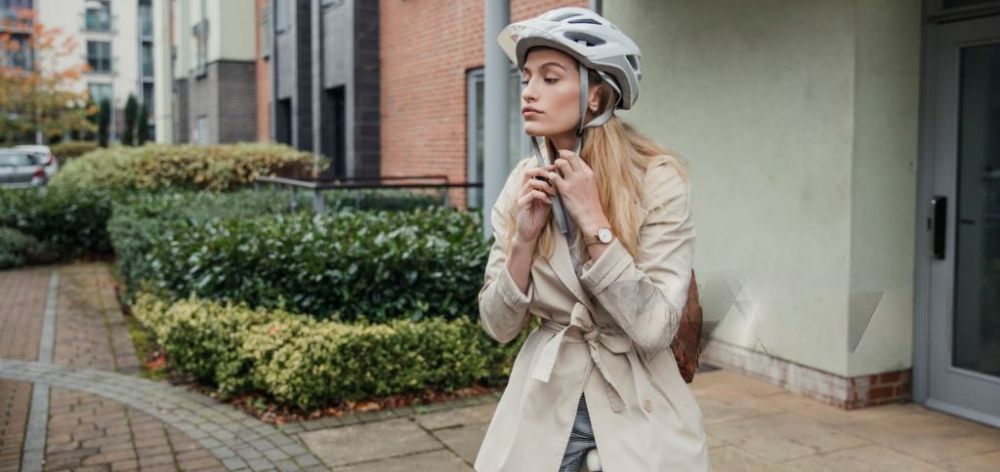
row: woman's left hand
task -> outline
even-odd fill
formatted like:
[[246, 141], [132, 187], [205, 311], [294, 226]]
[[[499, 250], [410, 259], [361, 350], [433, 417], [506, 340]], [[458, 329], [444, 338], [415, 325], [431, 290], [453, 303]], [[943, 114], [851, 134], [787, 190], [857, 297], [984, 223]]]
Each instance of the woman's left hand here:
[[586, 232], [596, 232], [597, 228], [610, 226], [600, 201], [595, 173], [582, 159], [579, 155], [569, 150], [558, 150], [558, 157], [554, 163], [562, 175], [557, 172], [550, 171], [548, 177], [556, 188], [566, 211], [580, 229]]

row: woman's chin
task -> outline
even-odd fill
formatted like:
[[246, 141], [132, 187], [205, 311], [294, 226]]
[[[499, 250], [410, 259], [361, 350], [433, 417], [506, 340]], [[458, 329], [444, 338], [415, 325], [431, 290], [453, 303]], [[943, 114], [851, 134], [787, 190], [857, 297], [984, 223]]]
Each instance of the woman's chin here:
[[533, 137], [537, 137], [541, 138], [547, 135], [544, 129], [542, 129], [539, 127], [527, 124], [523, 128], [523, 132], [528, 135]]

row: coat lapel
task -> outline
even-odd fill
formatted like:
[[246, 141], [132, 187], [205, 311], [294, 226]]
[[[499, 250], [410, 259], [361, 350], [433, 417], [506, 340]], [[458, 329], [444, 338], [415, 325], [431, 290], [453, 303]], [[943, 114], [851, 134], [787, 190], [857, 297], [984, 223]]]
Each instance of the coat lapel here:
[[566, 288], [582, 303], [589, 309], [593, 310], [593, 306], [591, 302], [590, 298], [580, 282], [574, 270], [567, 240], [556, 228], [552, 228], [555, 230], [554, 237], [554, 249], [552, 258], [548, 260], [549, 265]]

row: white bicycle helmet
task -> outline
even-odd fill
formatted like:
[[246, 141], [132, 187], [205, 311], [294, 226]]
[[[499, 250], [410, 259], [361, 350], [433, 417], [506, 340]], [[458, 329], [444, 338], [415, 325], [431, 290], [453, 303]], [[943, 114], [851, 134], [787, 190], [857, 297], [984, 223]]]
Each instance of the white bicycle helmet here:
[[612, 23], [591, 10], [577, 7], [564, 7], [549, 11], [535, 18], [511, 24], [503, 30], [498, 38], [498, 43], [512, 62], [519, 68], [523, 68], [528, 50], [533, 47], [543, 46], [555, 48], [573, 56], [581, 65], [594, 70], [612, 85], [620, 95], [616, 108], [630, 109], [638, 98], [638, 83], [641, 78], [639, 62], [641, 55], [637, 45]]

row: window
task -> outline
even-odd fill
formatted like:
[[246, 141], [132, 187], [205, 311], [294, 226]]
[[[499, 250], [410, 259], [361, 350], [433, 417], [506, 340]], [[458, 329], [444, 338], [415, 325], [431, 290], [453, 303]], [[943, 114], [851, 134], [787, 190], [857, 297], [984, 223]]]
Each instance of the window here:
[[294, 11], [294, 0], [273, 0], [274, 8], [275, 32], [279, 34], [291, 29], [292, 23], [292, 18]]
[[[480, 68], [469, 72], [467, 79], [467, 168], [468, 181], [484, 182], [484, 151], [483, 147], [484, 135], [484, 69]], [[509, 132], [509, 152], [507, 170], [512, 169], [517, 163], [531, 152], [530, 140], [524, 132], [520, 112], [520, 76], [517, 70], [511, 69], [508, 118]], [[469, 208], [481, 208], [483, 204], [483, 192], [481, 188], [470, 188], [467, 194], [467, 204]]]
[[102, 73], [108, 73], [112, 72], [111, 43], [107, 41], [87, 41], [87, 62], [93, 72]]
[[141, 47], [141, 59], [142, 75], [143, 77], [152, 78], [154, 74], [153, 55], [152, 44], [144, 42]]
[[195, 71], [199, 74], [205, 74], [207, 63], [208, 23], [207, 19], [203, 18], [199, 23], [194, 26], [193, 33], [195, 38], [196, 52], [196, 58]]
[[147, 111], [151, 116], [154, 112], [154, 85], [151, 83], [144, 83], [142, 89], [142, 103], [144, 103], [147, 109]]
[[30, 45], [30, 37], [23, 35], [12, 35], [9, 39], [11, 42], [17, 44], [16, 50], [10, 51], [0, 51], [0, 65], [15, 68], [27, 70], [33, 68], [33, 54]]
[[85, 11], [85, 29], [92, 31], [111, 31], [112, 26], [110, 2], [106, 0], [92, 0], [87, 2], [87, 7]]
[[33, 4], [32, 0], [0, 0], [0, 20], [17, 20], [18, 10], [26, 9], [28, 10], [33, 9]]
[[139, 10], [140, 32], [143, 37], [153, 37], [153, 31], [152, 12], [150, 2], [149, 0], [140, 0], [139, 5]]
[[113, 90], [111, 84], [92, 83], [88, 85], [88, 91], [91, 100], [96, 104], [100, 104], [105, 99], [113, 102]]

